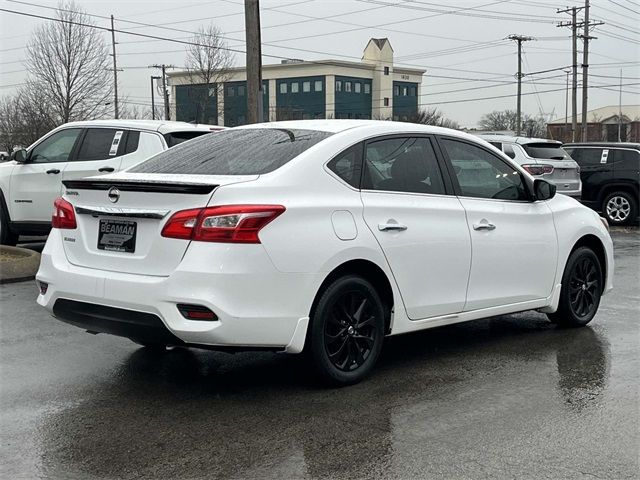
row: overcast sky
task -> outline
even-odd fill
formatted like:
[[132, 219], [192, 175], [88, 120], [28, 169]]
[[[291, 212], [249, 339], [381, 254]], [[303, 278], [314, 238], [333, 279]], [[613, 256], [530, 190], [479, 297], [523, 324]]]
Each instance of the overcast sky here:
[[[521, 0], [465, 0], [456, 2], [417, 0], [261, 0], [263, 64], [278, 63], [282, 58], [359, 60], [369, 37], [388, 37], [394, 49], [396, 64], [426, 69], [419, 105], [437, 107], [463, 126], [475, 126], [482, 114], [494, 110], [515, 109], [517, 54], [516, 43], [504, 39], [510, 34], [522, 34], [537, 38], [524, 44], [523, 72], [537, 72], [571, 65], [570, 29], [556, 27], [557, 22], [570, 19], [569, 15], [556, 13], [557, 8], [567, 6], [566, 2]], [[87, 13], [102, 16], [115, 15], [116, 29], [184, 40], [201, 25], [215, 24], [225, 33], [229, 47], [244, 51], [243, 0], [109, 0], [78, 0]], [[593, 0], [590, 18], [606, 22], [592, 33], [599, 38], [591, 42], [590, 83], [601, 88], [589, 89], [589, 109], [618, 104], [620, 68], [623, 75], [623, 104], [640, 104], [640, 6], [636, 0]], [[150, 75], [158, 73], [146, 67], [156, 62], [184, 66], [184, 44], [118, 34], [118, 66], [124, 69], [119, 78], [120, 92], [133, 102], [145, 105], [150, 103]], [[41, 20], [0, 11], [0, 95], [11, 94], [26, 76], [22, 63], [31, 31]], [[542, 112], [553, 118], [565, 117], [565, 74], [560, 70], [525, 77], [523, 87], [523, 111], [534, 115]], [[18, 2], [0, 0], [0, 8], [51, 16], [58, 2], [41, 0]], [[235, 53], [235, 65], [245, 65], [244, 54]], [[96, 25], [109, 26], [109, 20], [95, 17]], [[156, 26], [145, 26], [127, 22], [139, 22]], [[110, 34], [104, 33], [105, 41], [110, 41]], [[513, 95], [505, 98], [485, 98]]]

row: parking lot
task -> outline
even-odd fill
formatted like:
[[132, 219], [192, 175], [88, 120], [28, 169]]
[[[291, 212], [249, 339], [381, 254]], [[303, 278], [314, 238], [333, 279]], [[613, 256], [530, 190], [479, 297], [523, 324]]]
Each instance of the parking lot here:
[[1, 478], [425, 478], [437, 476], [444, 478], [638, 478], [639, 419], [638, 376], [640, 364], [638, 315], [640, 258], [640, 235], [637, 228], [613, 231], [616, 264], [615, 291], [604, 298], [595, 321], [583, 329], [556, 329], [541, 313], [529, 312], [467, 323], [389, 339], [379, 366], [369, 380], [348, 388], [327, 390], [316, 384], [298, 357], [263, 353], [228, 354], [179, 349], [162, 354], [151, 353], [123, 339], [103, 335], [93, 336], [53, 319], [35, 304], [36, 286], [32, 281], [0, 286], [1, 324]]

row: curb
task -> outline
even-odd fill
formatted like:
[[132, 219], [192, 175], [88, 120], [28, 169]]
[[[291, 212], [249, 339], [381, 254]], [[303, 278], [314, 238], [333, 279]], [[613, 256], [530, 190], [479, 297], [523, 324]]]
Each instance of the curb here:
[[32, 250], [16, 247], [0, 245], [0, 252], [5, 252], [10, 254], [14, 257], [6, 260], [0, 260], [0, 284], [11, 283], [34, 279], [40, 263], [40, 254]]

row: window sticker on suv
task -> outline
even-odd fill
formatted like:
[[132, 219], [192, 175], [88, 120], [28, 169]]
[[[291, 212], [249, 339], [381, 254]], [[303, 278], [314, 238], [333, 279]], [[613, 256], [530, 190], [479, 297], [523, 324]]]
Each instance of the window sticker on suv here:
[[114, 156], [117, 154], [118, 148], [121, 138], [123, 134], [123, 131], [116, 131], [116, 132], [113, 139], [109, 153], [109, 156]]
[[608, 149], [603, 149], [600, 162], [602, 164], [606, 164], [607, 162], [609, 151]]

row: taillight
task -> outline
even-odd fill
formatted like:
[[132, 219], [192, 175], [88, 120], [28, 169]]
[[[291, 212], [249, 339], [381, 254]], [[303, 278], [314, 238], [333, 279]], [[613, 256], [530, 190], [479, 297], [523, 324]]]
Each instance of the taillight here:
[[161, 233], [163, 237], [185, 239], [199, 241], [229, 243], [261, 243], [258, 234], [261, 229], [285, 211], [285, 207], [280, 205], [225, 205], [220, 206], [180, 211], [174, 214], [165, 225]]
[[526, 170], [532, 175], [537, 176], [537, 175], [550, 174], [554, 171], [554, 167], [552, 165], [544, 164], [526, 164], [521, 166]]
[[52, 217], [52, 228], [65, 229], [76, 229], [77, 225], [73, 205], [61, 197], [58, 197], [54, 202], [54, 209]]

